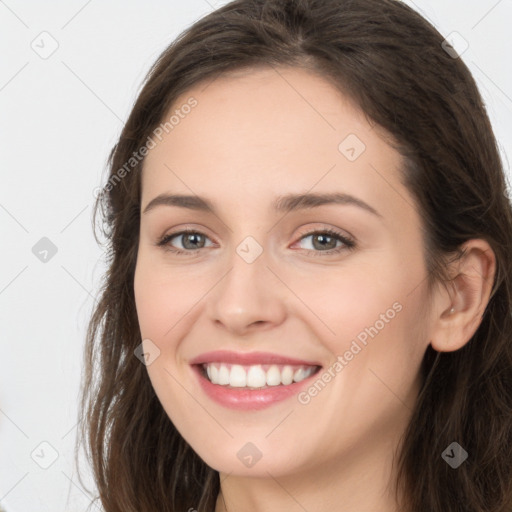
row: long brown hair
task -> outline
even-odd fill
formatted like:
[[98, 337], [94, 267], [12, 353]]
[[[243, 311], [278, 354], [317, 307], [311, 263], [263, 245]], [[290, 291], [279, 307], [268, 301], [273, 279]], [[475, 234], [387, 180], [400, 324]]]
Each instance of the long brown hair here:
[[[218, 472], [206, 465], [176, 430], [155, 395], [145, 367], [133, 353], [141, 341], [135, 306], [133, 282], [138, 248], [142, 160], [130, 161], [131, 156], [146, 144], [178, 96], [200, 82], [207, 83], [223, 73], [244, 68], [294, 66], [316, 71], [354, 101], [372, 122], [383, 128], [393, 146], [403, 155], [403, 181], [415, 199], [424, 223], [425, 258], [430, 283], [446, 282], [446, 256], [456, 254], [465, 240], [482, 237], [491, 245], [496, 257], [496, 273], [492, 294], [477, 332], [463, 348], [453, 352], [436, 352], [429, 345], [422, 366], [422, 388], [396, 458], [398, 474], [395, 489], [403, 512], [511, 512], [512, 500], [512, 211], [496, 140], [479, 91], [466, 65], [443, 47], [443, 36], [410, 7], [396, 0], [235, 0], [192, 24], [161, 55], [150, 70], [122, 132], [109, 157], [109, 180], [95, 203], [93, 222], [101, 212], [109, 264], [87, 334], [81, 402], [80, 435], [84, 440], [101, 502], [106, 512], [213, 511], [220, 486]], [[455, 440], [469, 453], [467, 461], [454, 470], [442, 458], [443, 451]]]

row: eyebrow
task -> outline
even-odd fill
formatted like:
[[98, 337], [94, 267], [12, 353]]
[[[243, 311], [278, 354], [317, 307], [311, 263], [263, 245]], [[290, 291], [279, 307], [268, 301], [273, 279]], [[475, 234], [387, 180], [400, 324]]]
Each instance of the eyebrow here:
[[[369, 212], [378, 217], [383, 217], [380, 213], [361, 199], [346, 193], [306, 193], [304, 194], [289, 194], [277, 197], [272, 204], [274, 211], [286, 213], [297, 210], [317, 207], [330, 204], [351, 205], [356, 206]], [[215, 208], [211, 202], [205, 198], [195, 195], [165, 194], [160, 194], [150, 201], [143, 211], [144, 214], [158, 206], [175, 206], [200, 211], [209, 212], [217, 215]]]

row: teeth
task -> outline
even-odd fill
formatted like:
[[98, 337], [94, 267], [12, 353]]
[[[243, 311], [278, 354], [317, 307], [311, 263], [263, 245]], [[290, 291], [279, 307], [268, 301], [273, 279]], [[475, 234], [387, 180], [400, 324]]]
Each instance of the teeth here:
[[[230, 373], [227, 367], [222, 365], [219, 370], [218, 377], [218, 381], [217, 383], [221, 385], [229, 385], [230, 381]], [[212, 378], [214, 377], [212, 373]]]
[[293, 382], [294, 372], [291, 366], [285, 366], [282, 372], [281, 377], [281, 381], [283, 385], [288, 385], [292, 383]]
[[266, 378], [266, 382], [268, 386], [276, 386], [281, 384], [281, 373], [276, 365], [272, 365], [267, 372]]
[[293, 378], [296, 382], [300, 381], [304, 379], [304, 373], [305, 373], [303, 368], [299, 368], [299, 369], [295, 371]]
[[235, 364], [219, 363], [209, 363], [203, 365], [209, 380], [214, 384], [241, 388], [245, 387], [250, 388], [261, 388], [267, 386], [289, 385], [295, 382], [299, 382], [307, 378], [315, 371], [316, 367], [310, 366], [296, 366], [286, 365], [282, 366], [274, 365], [258, 365], [244, 366]]
[[267, 376], [265, 372], [260, 365], [255, 366], [251, 366], [247, 374], [247, 386], [254, 387], [254, 388], [258, 387], [262, 387], [266, 385]]
[[243, 367], [239, 365], [232, 365], [230, 373], [229, 384], [233, 387], [246, 387], [247, 383], [247, 375]]

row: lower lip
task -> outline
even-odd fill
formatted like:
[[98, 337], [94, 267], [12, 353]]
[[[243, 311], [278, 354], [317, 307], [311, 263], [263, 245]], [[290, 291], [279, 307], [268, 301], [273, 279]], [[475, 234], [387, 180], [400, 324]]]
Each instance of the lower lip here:
[[260, 410], [287, 399], [294, 395], [298, 394], [302, 388], [306, 387], [312, 379], [316, 377], [321, 369], [316, 372], [302, 381], [286, 385], [273, 386], [262, 389], [236, 388], [213, 384], [201, 373], [201, 369], [199, 365], [193, 365], [192, 367], [198, 377], [201, 387], [210, 398], [220, 404], [226, 407], [239, 410]]

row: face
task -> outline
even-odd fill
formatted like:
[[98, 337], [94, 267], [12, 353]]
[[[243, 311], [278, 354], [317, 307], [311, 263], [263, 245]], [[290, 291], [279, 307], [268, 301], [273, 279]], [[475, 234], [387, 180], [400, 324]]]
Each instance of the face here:
[[[400, 181], [401, 159], [359, 110], [322, 78], [303, 70], [288, 68], [225, 75], [206, 86], [195, 87], [179, 97], [166, 119], [178, 109], [182, 114], [150, 151], [145, 160], [142, 181], [140, 238], [134, 285], [137, 311], [145, 351], [150, 354], [146, 368], [157, 396], [175, 427], [204, 461], [218, 471], [237, 475], [278, 476], [312, 470], [325, 470], [394, 443], [407, 422], [419, 389], [420, 362], [428, 345], [427, 293], [421, 222], [412, 198]], [[192, 196], [180, 201], [169, 196]]]

